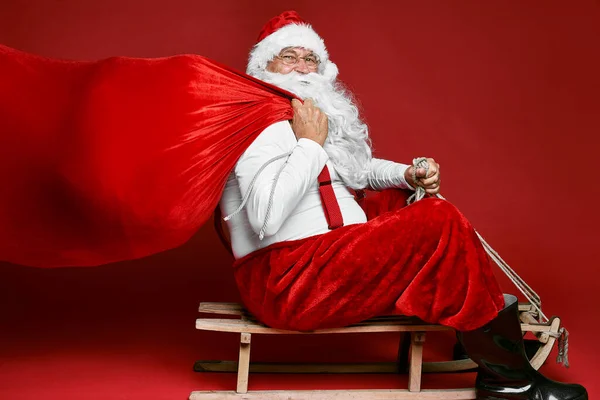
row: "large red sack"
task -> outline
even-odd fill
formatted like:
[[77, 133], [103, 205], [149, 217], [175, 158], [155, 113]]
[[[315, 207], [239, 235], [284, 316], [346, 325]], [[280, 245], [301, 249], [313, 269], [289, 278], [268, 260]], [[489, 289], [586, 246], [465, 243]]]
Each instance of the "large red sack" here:
[[43, 58], [0, 45], [0, 260], [41, 267], [88, 266], [142, 257], [181, 245], [208, 219], [218, 202], [228, 175], [241, 154], [260, 132], [270, 124], [292, 118], [291, 94], [196, 54], [154, 59], [140, 59], [116, 57], [93, 62], [65, 61]]

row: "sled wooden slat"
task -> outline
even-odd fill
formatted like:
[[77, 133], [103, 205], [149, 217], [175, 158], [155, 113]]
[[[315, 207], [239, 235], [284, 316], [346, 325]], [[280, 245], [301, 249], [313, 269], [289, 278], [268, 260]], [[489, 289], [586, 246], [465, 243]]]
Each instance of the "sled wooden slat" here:
[[524, 332], [532, 332], [537, 333], [548, 332], [552, 330], [552, 329], [551, 325], [533, 324], [523, 323], [522, 322], [521, 327]]
[[226, 332], [260, 334], [317, 334], [350, 333], [398, 332], [442, 331], [452, 330], [450, 328], [439, 325], [408, 325], [401, 321], [379, 321], [367, 322], [342, 328], [337, 328], [323, 329], [312, 331], [294, 331], [275, 329], [250, 321], [246, 321], [231, 319], [222, 319], [200, 318], [196, 320], [196, 329]]
[[432, 400], [467, 400], [476, 399], [475, 393], [474, 389], [425, 390], [415, 392], [411, 392], [407, 390], [295, 390], [273, 391], [251, 391], [242, 395], [232, 391], [196, 391], [191, 394], [189, 400], [231, 400], [235, 399], [254, 400], [288, 400], [292, 399], [305, 400], [399, 400], [409, 399]]
[[[252, 362], [249, 367], [249, 373], [290, 374], [391, 374], [405, 373], [406, 371], [401, 368], [397, 362], [347, 363], [292, 363], [270, 362]], [[472, 370], [477, 367], [475, 363], [469, 359], [463, 359], [465, 360], [422, 362], [422, 373], [456, 372]], [[214, 360], [212, 361], [197, 361], [194, 365], [194, 370], [198, 372], [228, 372], [232, 373], [238, 371], [238, 363], [235, 361]]]
[[[367, 322], [342, 328], [334, 328], [311, 331], [290, 331], [271, 328], [251, 321], [244, 321], [232, 319], [222, 319], [200, 318], [196, 320], [196, 329], [203, 330], [227, 332], [239, 333], [264, 334], [327, 334], [393, 332], [447, 331], [453, 329], [439, 325], [414, 325], [406, 324], [402, 321], [386, 321], [382, 322], [378, 321]], [[532, 332], [548, 332], [552, 330], [551, 326], [526, 324], [521, 324], [523, 331]]]
[[245, 312], [244, 308], [238, 303], [227, 303], [205, 302], [201, 302], [198, 311], [204, 313], [210, 313], [228, 315], [242, 315], [243, 312]]
[[[228, 315], [241, 315], [246, 312], [242, 305], [238, 303], [226, 302], [222, 302], [218, 303], [214, 302], [201, 302], [198, 311], [204, 313], [210, 313]], [[533, 311], [534, 309], [530, 304], [526, 303], [519, 303], [518, 307], [519, 311]]]
[[[213, 314], [244, 316], [247, 320], [256, 321], [255, 317], [248, 313], [239, 303], [200, 303], [199, 312]], [[369, 323], [377, 321], [401, 321], [405, 323], [424, 323], [413, 317], [389, 315], [391, 316], [379, 316], [368, 320]]]
[[526, 311], [530, 311], [535, 312], [535, 309], [531, 304], [527, 303], [519, 303], [518, 306], [518, 310], [521, 312]]

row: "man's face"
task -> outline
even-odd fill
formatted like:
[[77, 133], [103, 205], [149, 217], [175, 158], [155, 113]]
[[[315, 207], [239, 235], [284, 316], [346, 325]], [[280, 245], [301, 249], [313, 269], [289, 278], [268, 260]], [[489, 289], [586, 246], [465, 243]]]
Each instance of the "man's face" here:
[[287, 74], [293, 71], [304, 74], [313, 72], [317, 72], [319, 60], [313, 51], [300, 47], [289, 47], [283, 49], [278, 56], [274, 57], [267, 65], [266, 70], [273, 73]]

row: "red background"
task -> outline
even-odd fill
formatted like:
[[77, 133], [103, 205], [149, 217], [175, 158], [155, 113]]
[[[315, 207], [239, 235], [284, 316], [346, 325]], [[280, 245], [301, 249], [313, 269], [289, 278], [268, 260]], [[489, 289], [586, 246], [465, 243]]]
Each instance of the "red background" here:
[[[0, 6], [0, 43], [45, 56], [75, 59], [96, 59], [116, 55], [152, 57], [195, 52], [241, 69], [264, 21], [285, 9], [296, 8], [326, 40], [332, 58], [340, 68], [342, 78], [359, 99], [379, 157], [407, 162], [419, 155], [433, 156], [443, 167], [442, 193], [468, 216], [478, 230], [541, 296], [547, 313], [561, 316], [570, 333], [570, 370], [561, 369], [550, 360], [542, 371], [556, 379], [578, 381], [588, 386], [591, 398], [600, 391], [596, 379], [598, 288], [598, 193], [596, 158], [600, 128], [600, 4], [593, 1], [475, 1], [367, 2], [261, 1], [233, 1], [203, 2], [195, 0], [145, 1], [3, 0]], [[219, 244], [210, 226], [204, 226], [190, 242], [180, 248], [144, 259], [93, 268], [39, 269], [0, 264], [0, 399], [101, 399], [183, 399], [194, 389], [233, 389], [236, 377], [225, 375], [198, 375], [190, 370], [195, 359], [236, 358], [236, 336], [194, 331], [197, 302], [238, 300], [230, 268], [231, 259]], [[342, 337], [256, 338], [252, 350], [255, 359], [308, 361], [389, 360], [394, 358], [396, 335]], [[403, 387], [406, 378], [393, 376], [278, 377], [251, 376], [250, 389], [289, 387], [327, 388]], [[425, 377], [425, 386], [471, 384], [473, 376]], [[516, 292], [505, 280], [501, 280], [506, 291]]]

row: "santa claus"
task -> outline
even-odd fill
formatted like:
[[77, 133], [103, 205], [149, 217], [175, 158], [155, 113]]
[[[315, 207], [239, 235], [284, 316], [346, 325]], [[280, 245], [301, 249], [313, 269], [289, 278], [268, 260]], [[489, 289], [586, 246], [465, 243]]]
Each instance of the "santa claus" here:
[[[404, 314], [455, 328], [467, 353], [480, 367], [476, 383], [478, 399], [587, 400], [587, 391], [580, 385], [558, 383], [547, 379], [531, 366], [525, 355], [515, 296], [502, 294], [492, 272], [490, 262], [471, 225], [457, 209], [445, 200], [429, 197], [405, 207], [406, 191], [421, 185], [429, 195], [438, 193], [440, 185], [440, 166], [431, 158], [427, 159], [428, 168], [417, 168], [372, 157], [367, 125], [362, 122], [351, 95], [336, 79], [338, 72], [318, 34], [294, 12], [286, 12], [267, 22], [250, 54], [247, 70], [248, 74], [294, 93], [305, 101], [293, 100], [294, 120], [275, 123], [263, 131], [241, 156], [229, 178], [220, 204], [227, 221], [235, 259], [234, 268], [236, 281], [245, 306], [265, 324], [281, 329], [306, 330], [348, 325], [382, 314]], [[351, 190], [365, 188], [379, 191], [358, 204]]]

